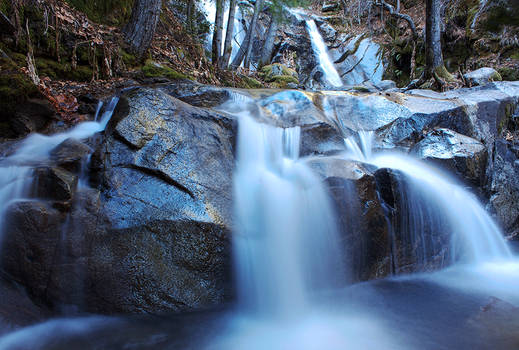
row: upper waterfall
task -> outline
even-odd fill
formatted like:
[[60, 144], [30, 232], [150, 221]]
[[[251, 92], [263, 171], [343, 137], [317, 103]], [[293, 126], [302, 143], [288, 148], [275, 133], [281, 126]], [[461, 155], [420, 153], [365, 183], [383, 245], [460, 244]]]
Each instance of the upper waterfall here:
[[326, 81], [335, 87], [339, 87], [343, 85], [343, 83], [340, 76], [331, 60], [327, 49], [323, 39], [317, 28], [315, 21], [312, 19], [307, 19], [306, 22], [312, 45], [314, 53], [318, 60], [320, 65], [323, 70]]

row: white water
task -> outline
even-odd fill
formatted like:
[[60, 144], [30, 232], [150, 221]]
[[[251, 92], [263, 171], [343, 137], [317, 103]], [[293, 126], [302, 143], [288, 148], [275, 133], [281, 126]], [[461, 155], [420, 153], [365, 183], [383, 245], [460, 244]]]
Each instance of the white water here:
[[291, 317], [299, 314], [310, 307], [312, 293], [338, 285], [345, 275], [340, 262], [340, 248], [335, 225], [335, 219], [325, 190], [321, 182], [299, 158], [300, 128], [281, 129], [255, 122], [247, 113], [241, 113], [239, 123], [237, 168], [234, 176], [235, 194], [236, 229], [234, 243], [237, 271], [237, 282], [240, 300], [246, 308], [270, 317]]
[[310, 19], [307, 19], [306, 22], [307, 27], [310, 37], [315, 56], [316, 56], [320, 65], [323, 70], [326, 81], [335, 87], [339, 87], [343, 85], [343, 83], [337, 71], [328, 54], [328, 51], [323, 39], [319, 32], [314, 20]]
[[428, 164], [403, 153], [393, 152], [386, 152], [372, 153], [373, 137], [373, 132], [362, 132], [358, 134], [360, 146], [354, 138], [344, 140], [349, 151], [348, 158], [369, 163], [381, 168], [388, 168], [398, 170], [405, 175], [404, 183], [401, 183], [401, 214], [403, 218], [402, 235], [414, 249], [415, 258], [425, 265], [431, 254], [441, 251], [441, 242], [434, 242], [430, 236], [434, 235], [447, 234], [450, 245], [448, 257], [449, 263], [460, 262], [472, 264], [478, 264], [489, 261], [508, 260], [512, 258], [511, 251], [504, 239], [501, 231], [473, 194], [469, 192], [446, 174]]
[[[12, 155], [0, 160], [0, 242], [1, 244], [5, 221], [5, 212], [12, 203], [28, 197], [30, 193], [33, 182], [33, 168], [38, 165], [43, 165], [48, 164], [51, 151], [62, 142], [70, 138], [82, 140], [88, 138], [96, 133], [104, 130], [111, 117], [119, 99], [118, 97], [113, 97], [106, 109], [98, 121], [91, 121], [81, 123], [67, 131], [49, 136], [35, 133], [30, 135], [19, 144], [16, 151]], [[96, 119], [97, 120], [101, 108], [98, 104]]]

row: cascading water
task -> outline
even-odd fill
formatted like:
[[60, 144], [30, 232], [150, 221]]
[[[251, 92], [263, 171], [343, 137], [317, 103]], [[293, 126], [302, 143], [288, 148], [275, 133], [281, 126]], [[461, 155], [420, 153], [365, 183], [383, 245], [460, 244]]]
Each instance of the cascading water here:
[[335, 87], [339, 87], [343, 85], [342, 80], [334, 65], [331, 60], [327, 49], [323, 39], [319, 32], [315, 22], [313, 19], [307, 19], [306, 22], [307, 27], [310, 37], [315, 56], [316, 56], [320, 65], [323, 70], [326, 81], [330, 84]]
[[98, 105], [95, 121], [90, 121], [81, 123], [67, 131], [48, 136], [40, 134], [32, 134], [22, 141], [15, 152], [4, 159], [0, 160], [0, 244], [5, 224], [5, 211], [12, 203], [20, 200], [29, 197], [33, 182], [33, 168], [39, 165], [48, 163], [51, 151], [62, 142], [70, 138], [77, 139], [85, 139], [99, 132], [104, 130], [111, 117], [119, 99], [118, 97], [113, 97], [100, 118], [97, 118], [102, 106]]
[[298, 314], [310, 306], [310, 296], [318, 290], [336, 286], [343, 278], [344, 271], [341, 267], [340, 252], [334, 218], [327, 195], [320, 181], [299, 158], [300, 131], [299, 127], [284, 129], [258, 123], [246, 115], [241, 115], [239, 121], [238, 159], [234, 182], [235, 187], [236, 232], [234, 237], [239, 296], [245, 306], [271, 316], [288, 316]]
[[354, 138], [347, 138], [345, 142], [349, 152], [346, 157], [356, 160], [372, 164], [380, 168], [387, 168], [400, 171], [405, 177], [400, 184], [400, 222], [398, 226], [400, 238], [410, 248], [405, 255], [414, 254], [420, 265], [426, 265], [441, 251], [441, 236], [448, 235], [446, 240], [449, 244], [449, 254], [444, 252], [443, 258], [448, 257], [441, 265], [457, 262], [476, 264], [491, 260], [503, 260], [510, 259], [512, 255], [500, 230], [478, 201], [475, 196], [437, 169], [406, 154], [394, 152], [379, 152], [372, 155], [373, 132], [360, 132], [358, 136], [361, 147]]

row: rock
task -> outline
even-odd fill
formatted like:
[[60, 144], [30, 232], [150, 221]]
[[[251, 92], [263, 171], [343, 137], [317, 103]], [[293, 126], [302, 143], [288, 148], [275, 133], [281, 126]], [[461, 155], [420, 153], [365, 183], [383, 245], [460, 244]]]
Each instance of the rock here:
[[40, 201], [15, 202], [8, 209], [6, 215], [9, 219], [4, 234], [0, 255], [2, 263], [2, 268], [12, 279], [26, 287], [30, 295], [40, 301], [45, 300], [48, 284], [54, 264], [55, 255], [61, 233], [61, 225], [63, 221], [63, 214], [51, 207], [48, 203]]
[[322, 7], [321, 12], [330, 12], [334, 11], [338, 9], [338, 4], [337, 2], [333, 2], [331, 3], [323, 3]]
[[99, 295], [97, 310], [102, 311], [104, 307], [114, 312], [160, 312], [198, 308], [221, 303], [229, 294], [229, 232], [231, 223], [232, 172], [234, 164], [234, 146], [235, 123], [221, 115], [188, 105], [166, 94], [164, 89], [141, 88], [128, 93], [123, 99], [121, 117], [117, 117], [106, 140], [93, 156], [93, 167], [97, 174], [97, 181], [105, 188], [101, 209], [107, 221], [107, 229], [96, 236], [94, 255], [95, 269], [90, 268], [95, 285], [94, 295]]
[[519, 223], [519, 209], [515, 203], [519, 203], [519, 143], [497, 139], [493, 147], [493, 155], [487, 173], [489, 183], [488, 194], [490, 198], [490, 208], [495, 214], [497, 220], [506, 232], [510, 234], [517, 230]]
[[299, 91], [287, 90], [258, 100], [258, 104], [264, 112], [258, 115], [265, 117], [258, 121], [274, 124], [279, 127], [288, 128], [297, 126], [301, 128], [301, 144], [300, 155], [303, 156], [319, 154], [327, 154], [339, 151], [345, 150], [344, 142], [342, 134], [337, 129], [314, 103], [313, 99], [315, 96]]
[[431, 131], [419, 142], [411, 148], [410, 152], [416, 154], [418, 157], [429, 160], [447, 169], [451, 173], [456, 174], [460, 179], [476, 188], [482, 188], [485, 183], [485, 177], [487, 161], [487, 152], [486, 148], [481, 142], [448, 129], [443, 129], [439, 128]]
[[464, 78], [470, 87], [471, 86], [484, 85], [494, 81], [501, 81], [502, 79], [499, 73], [495, 69], [487, 67], [484, 67], [468, 73], [463, 75]]
[[222, 104], [232, 97], [232, 90], [228, 89], [200, 84], [189, 80], [179, 80], [174, 82], [162, 85], [160, 88], [166, 93], [173, 97], [177, 98], [191, 105], [198, 107], [214, 107]]
[[67, 201], [72, 199], [77, 186], [78, 178], [77, 176], [63, 169], [56, 167], [43, 167], [35, 169], [35, 175], [34, 173], [35, 182], [35, 196], [40, 198], [51, 199], [59, 201]]
[[[345, 85], [359, 85], [368, 81], [376, 85], [381, 82], [384, 71], [384, 66], [382, 60], [382, 49], [378, 44], [363, 35], [358, 35], [330, 50], [329, 54], [337, 69]], [[342, 58], [346, 54], [346, 58], [341, 62], [336, 62]]]
[[389, 275], [391, 271], [389, 252], [389, 223], [386, 218], [382, 203], [379, 199], [376, 180], [370, 166], [334, 157], [321, 157], [310, 161], [309, 165], [321, 176], [327, 185], [334, 204], [338, 218], [340, 234], [343, 238], [345, 254], [345, 263], [353, 272], [352, 281], [359, 281], [383, 277]]
[[383, 91], [386, 90], [394, 89], [397, 87], [395, 82], [391, 80], [382, 80], [378, 83], [374, 85], [378, 88], [378, 89]]
[[290, 84], [299, 84], [297, 73], [293, 70], [281, 64], [277, 63], [273, 63], [273, 64], [262, 67], [260, 74], [266, 82], [272, 83], [275, 87], [282, 88], [286, 88]]
[[323, 38], [325, 42], [332, 42], [336, 40], [337, 36], [337, 32], [331, 25], [319, 18], [316, 18], [315, 21], [320, 33]]
[[11, 119], [11, 127], [17, 135], [21, 135], [24, 136], [30, 133], [41, 131], [48, 126], [55, 114], [53, 107], [47, 99], [32, 98], [21, 104], [19, 104], [14, 114], [14, 118]]
[[467, 324], [473, 334], [479, 334], [490, 340], [493, 348], [500, 349], [515, 349], [519, 344], [519, 337], [516, 331], [519, 326], [518, 307], [501, 299], [494, 297], [489, 297], [487, 303], [480, 307], [479, 311], [468, 318]]
[[73, 172], [79, 172], [81, 169], [81, 163], [86, 157], [92, 153], [92, 149], [88, 146], [81, 142], [75, 139], [70, 138], [64, 141], [51, 151], [50, 155], [50, 159], [58, 165], [63, 168]]

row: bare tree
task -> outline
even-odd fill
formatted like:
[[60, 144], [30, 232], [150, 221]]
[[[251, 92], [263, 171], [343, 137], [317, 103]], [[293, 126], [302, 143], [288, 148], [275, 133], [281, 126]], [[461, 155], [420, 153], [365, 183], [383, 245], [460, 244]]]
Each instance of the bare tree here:
[[231, 65], [234, 69], [240, 66], [241, 62], [245, 59], [245, 67], [248, 68], [249, 59], [252, 49], [252, 45], [254, 38], [254, 34], [256, 30], [256, 26], [258, 18], [263, 6], [263, 0], [256, 0], [253, 16], [245, 38], [243, 42], [240, 47], [240, 49], [233, 61]]
[[234, 32], [234, 24], [237, 0], [231, 0], [230, 3], [228, 19], [226, 32], [225, 39], [223, 54], [219, 65], [221, 69], [226, 69], [228, 66], [232, 51], [232, 43]]
[[124, 29], [124, 37], [126, 42], [129, 46], [132, 53], [136, 54], [139, 58], [143, 56], [150, 46], [154, 36], [159, 19], [162, 4], [162, 0], [136, 0], [134, 3], [130, 20]]
[[277, 31], [279, 25], [279, 21], [275, 13], [271, 14], [271, 19], [261, 54], [259, 65], [261, 67], [269, 64], [271, 59], [274, 47], [274, 43]]
[[219, 61], [222, 56], [222, 43], [223, 31], [224, 9], [225, 5], [224, 0], [216, 0], [216, 9], [215, 26], [213, 34], [212, 49], [212, 63], [217, 66]]

